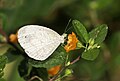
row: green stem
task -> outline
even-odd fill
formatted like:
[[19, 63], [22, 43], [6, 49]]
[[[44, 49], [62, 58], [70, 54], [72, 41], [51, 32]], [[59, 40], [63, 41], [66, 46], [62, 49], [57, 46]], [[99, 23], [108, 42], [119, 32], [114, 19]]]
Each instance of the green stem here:
[[27, 81], [33, 81], [34, 79], [38, 79], [39, 81], [43, 81], [40, 77], [36, 76], [34, 76], [29, 80]]
[[65, 62], [65, 67], [68, 61], [69, 54], [67, 54]]
[[58, 77], [68, 66], [64, 67], [54, 76], [54, 77], [49, 80], [50, 81], [55, 81]]
[[57, 80], [59, 80], [69, 75], [65, 75], [61, 77], [56, 79]]
[[50, 81], [55, 81], [62, 72], [71, 65], [77, 62], [80, 58], [80, 56], [79, 56], [74, 60], [69, 64], [69, 65], [62, 68], [54, 77], [49, 80]]
[[28, 72], [25, 76], [25, 77], [29, 76], [30, 73], [32, 69], [32, 66], [29, 64]]

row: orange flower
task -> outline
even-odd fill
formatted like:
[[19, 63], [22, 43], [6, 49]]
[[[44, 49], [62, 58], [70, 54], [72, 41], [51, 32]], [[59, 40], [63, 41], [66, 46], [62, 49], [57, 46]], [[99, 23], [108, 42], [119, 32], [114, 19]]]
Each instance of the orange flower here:
[[65, 48], [66, 52], [68, 52], [75, 49], [76, 47], [76, 43], [77, 45], [78, 40], [74, 32], [71, 33], [73, 34], [69, 34], [68, 37], [67, 45], [65, 45], [64, 50]]
[[15, 34], [11, 34], [9, 37], [9, 41], [13, 43], [17, 43], [18, 42], [17, 33]]
[[52, 67], [52, 68], [48, 70], [48, 74], [52, 75], [53, 76], [57, 74], [59, 72], [61, 65], [57, 65], [59, 66]]

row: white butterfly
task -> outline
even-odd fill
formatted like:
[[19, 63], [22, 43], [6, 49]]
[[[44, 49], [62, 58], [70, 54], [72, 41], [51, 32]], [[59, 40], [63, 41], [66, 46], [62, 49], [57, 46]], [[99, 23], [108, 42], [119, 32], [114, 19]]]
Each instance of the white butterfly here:
[[42, 60], [40, 61], [47, 59], [56, 49], [61, 43], [64, 43], [64, 37], [65, 37], [64, 35], [60, 36], [58, 33], [51, 29], [43, 26], [33, 25], [28, 25], [26, 26], [25, 26], [19, 29], [18, 34], [18, 41], [25, 51], [29, 57], [30, 57], [36, 60]]

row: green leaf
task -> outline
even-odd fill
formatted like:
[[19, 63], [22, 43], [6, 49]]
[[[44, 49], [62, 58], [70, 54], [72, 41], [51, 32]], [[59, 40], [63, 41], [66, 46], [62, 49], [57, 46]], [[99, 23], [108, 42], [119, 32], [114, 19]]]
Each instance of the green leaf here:
[[7, 44], [0, 44], [0, 55], [2, 55], [6, 53], [7, 51], [11, 46]]
[[0, 36], [0, 43], [4, 43], [7, 42], [6, 37], [4, 37], [1, 33]]
[[5, 65], [7, 62], [7, 56], [3, 55], [1, 56], [0, 57], [0, 69], [4, 69]]
[[[0, 78], [4, 75], [4, 73], [1, 69], [0, 74]], [[0, 81], [1, 81], [2, 80], [0, 80]]]
[[100, 50], [96, 48], [94, 49], [87, 50], [82, 53], [82, 58], [86, 59], [87, 60], [95, 60], [97, 57], [100, 51]]
[[0, 77], [0, 81], [7, 81], [5, 79], [1, 78]]
[[17, 59], [13, 62], [9, 63], [7, 63], [7, 65], [4, 69], [4, 74], [6, 75], [2, 76], [7, 80], [5, 81], [26, 81], [21, 77], [20, 76], [18, 72], [18, 66], [21, 61], [23, 58], [24, 57], [19, 55]]
[[26, 77], [24, 76], [29, 75], [28, 70], [29, 70], [29, 66], [31, 68], [27, 62], [25, 59], [21, 61], [18, 67], [18, 69], [20, 77]]
[[82, 38], [84, 42], [86, 42], [87, 43], [89, 39], [88, 34], [86, 28], [82, 25], [84, 24], [82, 24], [77, 20], [73, 20], [72, 23], [75, 30], [78, 36]]
[[95, 43], [98, 43], [99, 44], [104, 41], [107, 34], [108, 29], [107, 25], [103, 24], [103, 25], [98, 26], [89, 33], [89, 37], [95, 39]]
[[38, 76], [40, 76], [38, 77], [42, 79], [39, 81], [48, 81], [48, 73], [46, 68], [33, 68], [31, 72], [31, 74], [33, 74]]
[[43, 67], [49, 69], [52, 67], [59, 65], [63, 63], [64, 63], [64, 62], [66, 58], [67, 53], [66, 53], [64, 49], [60, 46], [49, 58], [43, 61], [38, 61], [30, 59], [29, 58], [29, 62], [32, 66], [37, 67]]
[[3, 56], [0, 56], [0, 79], [4, 74], [3, 70], [7, 62], [7, 57], [5, 55], [1, 55]]

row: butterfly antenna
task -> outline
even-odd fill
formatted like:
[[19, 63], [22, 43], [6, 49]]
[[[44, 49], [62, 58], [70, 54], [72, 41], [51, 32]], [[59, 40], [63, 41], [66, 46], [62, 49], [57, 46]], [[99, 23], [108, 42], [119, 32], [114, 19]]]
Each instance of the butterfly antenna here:
[[69, 20], [64, 32], [65, 34], [68, 30], [67, 29], [71, 21], [71, 19], [69, 19]]
[[72, 27], [72, 26], [68, 28], [66, 32], [70, 30]]

